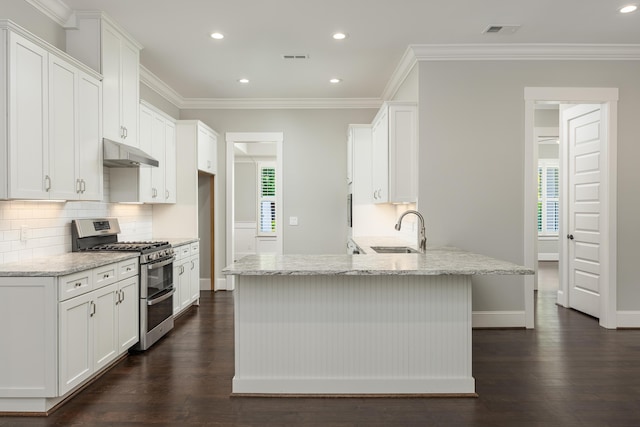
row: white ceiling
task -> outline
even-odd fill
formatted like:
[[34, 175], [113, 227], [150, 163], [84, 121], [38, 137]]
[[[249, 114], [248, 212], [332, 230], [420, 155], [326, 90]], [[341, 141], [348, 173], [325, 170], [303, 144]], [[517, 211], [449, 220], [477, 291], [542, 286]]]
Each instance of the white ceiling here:
[[[142, 44], [141, 64], [184, 98], [245, 99], [267, 98], [380, 99], [409, 45], [454, 44], [518, 44], [527, 43], [640, 44], [640, 11], [623, 16], [616, 11], [621, 5], [638, 0], [422, 0], [63, 0], [72, 10], [103, 10]], [[492, 24], [522, 26], [515, 34], [483, 34], [483, 29]], [[283, 60], [281, 54], [309, 54], [308, 60]], [[336, 42], [331, 36], [336, 31], [348, 32], [348, 39]], [[208, 36], [215, 30], [225, 34], [225, 40], [213, 40]], [[248, 85], [241, 85], [237, 81], [241, 76], [252, 80]], [[328, 82], [331, 77], [342, 78], [341, 84], [333, 85]]]

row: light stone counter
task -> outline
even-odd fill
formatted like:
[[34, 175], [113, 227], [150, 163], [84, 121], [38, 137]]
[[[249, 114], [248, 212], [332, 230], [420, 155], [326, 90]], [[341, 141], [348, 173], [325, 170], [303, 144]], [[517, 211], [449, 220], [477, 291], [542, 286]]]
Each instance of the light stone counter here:
[[152, 240], [159, 241], [167, 241], [174, 247], [182, 246], [183, 245], [198, 242], [200, 238], [169, 238], [157, 237], [159, 238], [155, 238]]
[[344, 255], [249, 255], [222, 270], [225, 275], [386, 275], [525, 275], [535, 273], [532, 269], [486, 256], [465, 251], [455, 248], [448, 247], [444, 248], [429, 248], [425, 253], [413, 254], [376, 254]]
[[0, 277], [57, 277], [81, 271], [83, 271], [132, 258], [137, 258], [139, 254], [135, 252], [72, 252], [54, 256], [38, 258], [28, 261], [15, 262], [0, 265]]

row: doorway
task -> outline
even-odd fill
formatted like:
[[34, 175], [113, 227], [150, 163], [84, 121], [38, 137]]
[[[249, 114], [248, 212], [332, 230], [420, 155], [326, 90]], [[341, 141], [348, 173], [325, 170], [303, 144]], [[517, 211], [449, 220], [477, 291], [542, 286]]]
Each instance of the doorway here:
[[[283, 179], [283, 132], [227, 132], [226, 137], [227, 162], [226, 167], [227, 190], [226, 199], [226, 255], [227, 263], [233, 262], [239, 254], [265, 252], [283, 254]], [[236, 167], [239, 164], [255, 171], [254, 180], [257, 184], [264, 182], [274, 182], [278, 191], [260, 191], [261, 187], [257, 185], [255, 194], [252, 198], [255, 216], [241, 219], [248, 219], [248, 221], [236, 221], [236, 203], [242, 203], [242, 199], [236, 197], [236, 184], [245, 186], [250, 193], [250, 188], [241, 182], [236, 183]], [[234, 276], [226, 276], [226, 290], [235, 289]], [[246, 247], [236, 248], [238, 241], [256, 245], [248, 253]], [[251, 208], [244, 208], [244, 212]]]
[[[537, 275], [525, 277], [525, 307], [527, 328], [533, 328], [534, 321], [533, 302], [533, 293], [538, 275], [538, 178], [539, 148], [535, 130], [535, 105], [548, 103], [571, 104], [599, 104], [603, 112], [602, 121], [603, 143], [599, 150], [600, 164], [599, 202], [601, 221], [601, 240], [599, 244], [599, 260], [601, 264], [598, 281], [599, 301], [599, 322], [602, 327], [616, 329], [616, 187], [617, 135], [616, 131], [618, 90], [614, 88], [525, 88], [525, 217], [524, 242], [525, 264], [534, 266]], [[570, 276], [569, 266], [570, 248], [570, 240], [562, 237], [572, 235], [570, 228], [568, 196], [561, 191], [560, 211], [562, 216], [559, 229], [559, 286], [557, 303], [565, 307], [573, 307], [569, 290]], [[561, 167], [560, 188], [569, 188], [569, 167]], [[566, 146], [562, 146], [560, 164], [568, 163]], [[560, 122], [561, 141], [568, 136], [568, 132]]]

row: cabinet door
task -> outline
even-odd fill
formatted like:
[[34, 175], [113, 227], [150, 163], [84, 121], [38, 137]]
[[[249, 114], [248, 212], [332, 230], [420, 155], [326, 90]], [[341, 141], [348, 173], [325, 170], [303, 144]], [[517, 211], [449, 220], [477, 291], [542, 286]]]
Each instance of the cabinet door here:
[[177, 187], [176, 164], [176, 128], [174, 123], [167, 120], [165, 130], [165, 203], [176, 203], [177, 199], [177, 195], [176, 191]]
[[77, 144], [79, 153], [78, 174], [81, 189], [80, 198], [84, 200], [92, 200], [101, 201], [103, 197], [103, 172], [102, 139], [102, 94], [101, 83], [94, 78], [84, 73], [80, 73], [78, 89], [78, 125]]
[[102, 28], [102, 65], [101, 69], [103, 77], [103, 129], [104, 137], [120, 142], [124, 142], [123, 136], [124, 134], [120, 119], [121, 114], [120, 107], [120, 100], [121, 88], [120, 73], [121, 67], [120, 48], [121, 40], [119, 35], [115, 29], [108, 25], [104, 24]]
[[139, 101], [139, 50], [122, 38], [121, 43], [121, 119], [124, 130], [124, 135], [123, 142], [129, 145], [138, 147], [138, 123]]
[[209, 147], [208, 143], [209, 139], [209, 135], [206, 129], [198, 127], [197, 138], [197, 159], [198, 169], [205, 172], [209, 171], [210, 166], [209, 153]]
[[119, 348], [118, 343], [117, 302], [118, 298], [117, 289], [117, 284], [114, 283], [97, 290], [91, 293], [95, 308], [91, 317], [94, 335], [93, 343], [94, 347], [94, 370], [98, 371], [106, 366], [117, 357]]
[[183, 267], [181, 262], [176, 260], [174, 263], [173, 273], [173, 277], [175, 292], [173, 296], [173, 314], [176, 315], [180, 311], [181, 305], [181, 295], [180, 297], [181, 290], [181, 286], [180, 286]]
[[198, 300], [200, 297], [200, 288], [199, 284], [200, 280], [199, 267], [199, 254], [195, 254], [197, 255], [192, 256], [188, 265], [190, 277], [189, 276], [190, 296], [190, 301], [192, 302]]
[[93, 372], [94, 351], [91, 318], [96, 307], [92, 299], [93, 294], [89, 293], [68, 300], [59, 304], [59, 396], [64, 394], [90, 377]]
[[9, 62], [9, 150], [10, 172], [9, 198], [49, 199], [48, 188], [50, 188], [48, 142], [48, 53], [42, 48], [10, 31], [9, 36], [10, 57]]
[[[140, 132], [139, 136], [140, 148], [143, 151], [152, 155], [154, 117], [154, 113], [142, 104], [140, 107]], [[139, 193], [141, 202], [154, 202], [153, 194], [154, 195], [152, 180], [152, 167], [141, 167], [137, 170], [139, 178]]]
[[118, 282], [119, 291], [118, 308], [118, 345], [119, 349], [118, 354], [122, 354], [139, 341], [139, 285], [138, 280], [139, 276], [132, 277]]
[[415, 202], [417, 198], [417, 184], [418, 180], [417, 171], [417, 138], [416, 107], [409, 105], [391, 105], [389, 109], [389, 127], [388, 131], [389, 151], [389, 201], [399, 203]]
[[374, 203], [386, 203], [388, 200], [388, 180], [389, 166], [388, 143], [388, 114], [385, 110], [373, 125], [372, 132], [373, 147], [372, 148], [372, 189], [373, 195], [372, 199]]
[[190, 305], [192, 301], [192, 297], [190, 285], [190, 268], [191, 266], [189, 258], [181, 261], [181, 273], [179, 277], [178, 284], [179, 289], [180, 287], [180, 311]]
[[77, 110], [77, 85], [79, 72], [74, 66], [63, 60], [50, 54], [49, 71], [49, 166], [51, 186], [50, 197], [54, 199], [74, 200], [78, 199], [81, 188], [78, 178], [78, 151], [76, 147]]
[[158, 160], [160, 166], [151, 168], [152, 202], [157, 203], [163, 203], [165, 200], [165, 171], [166, 167], [165, 162], [165, 139], [166, 135], [165, 130], [165, 119], [161, 116], [154, 113], [152, 117], [152, 144], [150, 152], [151, 156]]

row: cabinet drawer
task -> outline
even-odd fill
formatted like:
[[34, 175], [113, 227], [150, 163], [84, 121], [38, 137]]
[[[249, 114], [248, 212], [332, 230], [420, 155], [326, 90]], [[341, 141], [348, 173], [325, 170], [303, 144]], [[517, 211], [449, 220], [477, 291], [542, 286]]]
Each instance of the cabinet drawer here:
[[138, 274], [138, 258], [122, 261], [118, 263], [118, 280], [122, 280], [136, 275]]
[[83, 294], [92, 290], [93, 288], [93, 269], [84, 271], [60, 277], [59, 279], [59, 301], [63, 301]]
[[199, 242], [195, 242], [190, 245], [190, 255], [197, 255], [199, 252]]
[[176, 260], [180, 260], [186, 257], [190, 256], [190, 245], [186, 244], [188, 245], [183, 245], [175, 248], [175, 250]]
[[94, 289], [97, 289], [117, 281], [118, 264], [114, 263], [101, 267], [99, 267], [93, 270], [94, 276]]

